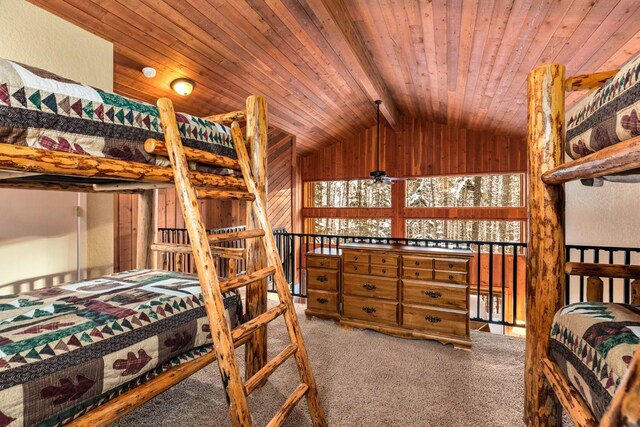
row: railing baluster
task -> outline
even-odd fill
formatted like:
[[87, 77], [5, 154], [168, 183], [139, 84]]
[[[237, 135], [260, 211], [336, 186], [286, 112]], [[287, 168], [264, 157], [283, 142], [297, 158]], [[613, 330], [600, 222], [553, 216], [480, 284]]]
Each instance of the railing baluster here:
[[515, 324], [517, 323], [517, 300], [518, 278], [518, 260], [519, 262], [517, 246], [513, 244], [513, 254], [512, 258], [513, 264], [512, 289], [512, 305], [513, 303], [512, 312], [512, 323]]
[[476, 303], [477, 303], [476, 317], [481, 319], [481, 313], [480, 309], [481, 297], [481, 253], [482, 249], [480, 243], [477, 246], [477, 255], [478, 259], [477, 264], [477, 299]]
[[505, 280], [506, 276], [505, 271], [506, 267], [505, 260], [505, 247], [504, 243], [500, 243], [502, 260], [501, 265], [501, 318], [502, 322], [506, 322], [506, 314], [505, 310], [506, 304], [506, 297]]
[[489, 276], [488, 280], [489, 288], [489, 322], [493, 322], [493, 254], [493, 243], [489, 243]]

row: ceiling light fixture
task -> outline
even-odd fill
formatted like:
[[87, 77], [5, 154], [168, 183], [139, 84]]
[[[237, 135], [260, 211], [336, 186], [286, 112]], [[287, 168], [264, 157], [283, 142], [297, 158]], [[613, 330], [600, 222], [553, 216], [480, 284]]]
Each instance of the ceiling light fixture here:
[[182, 96], [187, 96], [192, 93], [196, 83], [192, 80], [185, 78], [179, 78], [172, 81], [170, 85], [173, 90], [177, 93]]

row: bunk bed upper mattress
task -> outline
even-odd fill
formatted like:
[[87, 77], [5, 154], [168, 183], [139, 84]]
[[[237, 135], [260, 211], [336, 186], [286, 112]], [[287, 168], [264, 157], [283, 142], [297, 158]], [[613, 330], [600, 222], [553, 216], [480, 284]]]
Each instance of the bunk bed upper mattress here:
[[551, 358], [559, 365], [564, 375], [580, 393], [598, 420], [603, 416], [630, 363], [634, 353], [640, 341], [640, 306], [621, 304], [594, 302], [569, 304], [556, 313], [551, 332], [550, 350]]
[[[166, 166], [170, 165], [168, 159], [145, 152], [143, 145], [147, 138], [164, 139], [157, 107], [77, 83], [37, 68], [27, 66], [0, 58], [0, 142], [51, 150]], [[183, 113], [175, 113], [184, 145], [235, 159], [236, 154], [228, 127]], [[234, 170], [223, 168], [207, 168], [202, 169], [220, 175], [238, 175]]]
[[640, 54], [623, 66], [619, 72], [601, 87], [590, 94], [566, 112], [566, 152], [574, 159], [582, 157], [617, 143], [640, 135]]
[[[0, 426], [45, 425], [59, 425], [172, 367], [200, 356], [211, 350], [209, 326], [197, 278], [192, 275], [155, 270], [133, 270], [89, 280], [57, 286], [20, 294], [0, 297]], [[223, 296], [227, 317], [232, 328], [238, 323], [242, 308], [239, 295], [233, 291]]]

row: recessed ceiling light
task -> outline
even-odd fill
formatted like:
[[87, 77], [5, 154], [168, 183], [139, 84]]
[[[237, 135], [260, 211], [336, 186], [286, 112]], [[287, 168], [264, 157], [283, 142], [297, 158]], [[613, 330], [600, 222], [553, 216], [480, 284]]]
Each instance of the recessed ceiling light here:
[[142, 72], [146, 78], [151, 78], [155, 77], [157, 73], [154, 67], [144, 67], [142, 70]]

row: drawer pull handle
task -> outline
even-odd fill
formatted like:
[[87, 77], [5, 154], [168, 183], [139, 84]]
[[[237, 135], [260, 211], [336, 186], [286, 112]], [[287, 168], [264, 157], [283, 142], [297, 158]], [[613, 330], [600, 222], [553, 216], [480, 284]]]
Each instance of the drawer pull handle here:
[[326, 264], [324, 262], [320, 262], [320, 266], [322, 267]]
[[415, 265], [418, 266], [420, 265], [420, 262], [419, 261], [415, 261]]
[[430, 322], [433, 323], [437, 323], [441, 322], [441, 318], [440, 318], [436, 316], [425, 316], [425, 319]]
[[449, 280], [453, 280], [454, 278], [454, 276], [453, 275], [449, 275]]
[[420, 272], [416, 271], [415, 274], [415, 276], [419, 276], [420, 274]]
[[375, 313], [376, 311], [376, 309], [372, 307], [365, 306], [361, 308], [363, 311], [369, 314]]
[[383, 264], [386, 263], [386, 259], [382, 258], [384, 259], [381, 260]]
[[358, 256], [354, 256], [354, 260], [358, 261], [356, 260], [358, 260]]
[[370, 283], [365, 283], [361, 286], [365, 289], [371, 291], [375, 290], [377, 287], [374, 285]]
[[353, 268], [354, 271], [357, 271], [358, 269], [358, 267], [354, 265]]
[[319, 275], [321, 276], [317, 276], [316, 279], [317, 281], [322, 283], [328, 281], [328, 279], [326, 275]]
[[431, 298], [439, 298], [443, 295], [440, 292], [436, 291], [425, 291], [426, 296], [430, 297]]
[[449, 264], [449, 268], [453, 268], [453, 264]]
[[321, 304], [327, 304], [329, 302], [328, 299], [324, 298], [318, 298], [317, 301], [318, 302]]
[[384, 275], [386, 273], [386, 269], [383, 269], [381, 270]]

